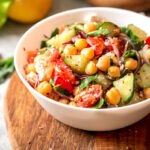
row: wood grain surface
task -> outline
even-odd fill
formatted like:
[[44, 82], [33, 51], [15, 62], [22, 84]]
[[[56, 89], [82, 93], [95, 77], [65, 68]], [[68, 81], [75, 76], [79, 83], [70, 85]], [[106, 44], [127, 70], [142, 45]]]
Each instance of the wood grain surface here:
[[100, 6], [111, 7], [115, 7], [120, 8], [127, 9], [135, 11], [143, 11], [150, 10], [150, 0], [85, 0], [89, 3], [95, 6]]
[[63, 124], [56, 120], [45, 111], [38, 103], [29, 92], [20, 80], [16, 72], [12, 77], [6, 93], [4, 105], [4, 111], [6, 124], [7, 126], [8, 134], [13, 150], [150, 150], [150, 114], [145, 118], [139, 122], [129, 127], [115, 131], [107, 132], [88, 132], [81, 130], [75, 129]]

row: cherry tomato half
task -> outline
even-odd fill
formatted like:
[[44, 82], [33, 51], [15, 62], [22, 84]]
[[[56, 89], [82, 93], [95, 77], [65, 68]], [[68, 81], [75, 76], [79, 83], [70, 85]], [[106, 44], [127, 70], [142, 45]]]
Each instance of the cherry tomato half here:
[[147, 36], [146, 42], [149, 46], [150, 44], [150, 35], [148, 38]]
[[27, 62], [29, 63], [33, 63], [34, 62], [34, 58], [39, 54], [39, 50], [29, 50], [27, 53]]
[[81, 107], [90, 107], [94, 105], [102, 96], [103, 92], [101, 85], [100, 85], [96, 84], [98, 85], [93, 85], [91, 86], [87, 89], [82, 91], [75, 97], [75, 101], [76, 101], [78, 106]]
[[68, 80], [65, 80], [61, 78], [56, 76], [55, 78], [54, 76], [54, 85], [57, 86], [55, 85], [60, 85], [60, 87], [67, 90], [68, 91], [70, 92], [68, 93], [72, 93], [73, 92], [73, 88], [71, 84]]
[[72, 72], [72, 71], [69, 66], [65, 64], [62, 60], [56, 59], [52, 61], [55, 63], [56, 63], [56, 64], [55, 68], [52, 74], [52, 78], [54, 78], [54, 82], [55, 86], [61, 84], [61, 86], [60, 87], [65, 89], [69, 91], [71, 94], [73, 91], [73, 89], [71, 84], [74, 84], [75, 82], [75, 77]]
[[104, 41], [103, 37], [97, 37], [99, 38], [91, 36], [90, 36], [88, 37], [87, 38], [87, 43], [92, 47], [93, 47], [95, 54], [95, 55], [99, 55], [102, 54], [104, 47]]

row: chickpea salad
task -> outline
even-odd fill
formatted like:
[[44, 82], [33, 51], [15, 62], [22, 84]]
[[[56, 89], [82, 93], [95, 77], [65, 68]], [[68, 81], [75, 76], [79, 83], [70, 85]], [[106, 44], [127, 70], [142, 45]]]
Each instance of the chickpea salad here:
[[103, 108], [118, 107], [136, 103], [144, 100], [150, 98], [150, 37], [148, 37], [146, 32], [131, 23], [126, 27], [120, 27], [113, 23], [108, 21], [105, 21], [96, 16], [92, 16], [86, 23], [76, 23], [68, 24], [54, 30], [49, 38], [45, 34], [45, 41], [41, 41], [41, 46], [39, 49], [27, 51], [27, 65], [24, 67], [28, 83], [37, 91], [43, 95], [48, 97], [56, 101], [69, 105], [77, 107], [92, 108], [98, 109]]

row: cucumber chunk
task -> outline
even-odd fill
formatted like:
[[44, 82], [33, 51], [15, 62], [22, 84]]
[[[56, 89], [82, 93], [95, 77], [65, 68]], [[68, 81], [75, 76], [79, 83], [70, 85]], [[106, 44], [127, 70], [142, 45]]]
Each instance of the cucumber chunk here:
[[61, 34], [59, 34], [50, 39], [46, 42], [47, 46], [51, 45], [56, 46], [58, 46], [62, 44], [63, 43], [70, 41], [75, 34], [76, 34], [74, 29], [70, 29], [72, 30], [65, 31]]
[[97, 77], [95, 81], [99, 84], [101, 85], [104, 90], [108, 88], [112, 83], [109, 79], [107, 79], [105, 75], [101, 72], [100, 71], [97, 75]]
[[85, 74], [85, 67], [89, 61], [90, 60], [87, 60], [84, 56], [78, 55], [72, 55], [70, 56], [65, 56], [64, 61], [66, 64], [70, 66], [72, 70], [76, 73], [83, 74]]
[[118, 80], [113, 82], [113, 85], [118, 89], [121, 96], [122, 103], [126, 104], [129, 103], [133, 96], [134, 92], [134, 75], [133, 73], [129, 73], [122, 78]]
[[136, 83], [142, 88], [146, 88], [150, 87], [150, 65], [149, 65], [145, 63], [144, 65], [143, 63], [143, 65], [138, 72], [135, 77]]
[[111, 37], [116, 36], [120, 33], [120, 28], [116, 25], [111, 22], [104, 22], [99, 29], [99, 30], [106, 29], [110, 32], [109, 33], [108, 35], [113, 36]]
[[77, 24], [71, 24], [70, 27], [73, 28], [77, 28], [75, 29], [79, 30], [83, 31], [84, 29], [84, 24], [79, 23]]
[[146, 40], [147, 36], [147, 33], [139, 28], [132, 24], [131, 24], [129, 25], [128, 26], [128, 27], [133, 33], [134, 34], [138, 37], [138, 41], [140, 42]]

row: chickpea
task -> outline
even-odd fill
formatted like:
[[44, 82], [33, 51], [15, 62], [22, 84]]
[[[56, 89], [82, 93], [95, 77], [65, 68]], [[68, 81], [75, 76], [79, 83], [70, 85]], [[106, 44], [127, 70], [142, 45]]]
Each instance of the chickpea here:
[[112, 59], [114, 64], [117, 65], [118, 65], [118, 61], [116, 56], [111, 56], [111, 60]]
[[26, 73], [29, 74], [31, 72], [32, 72], [36, 73], [35, 64], [33, 63], [31, 63], [27, 65], [26, 69]]
[[136, 69], [138, 64], [137, 61], [132, 58], [127, 58], [125, 62], [125, 67], [129, 69], [130, 70], [135, 70]]
[[64, 54], [68, 56], [71, 55], [76, 55], [77, 54], [77, 50], [72, 44], [68, 44], [65, 48], [64, 50]]
[[46, 96], [50, 94], [52, 92], [52, 88], [50, 83], [46, 81], [44, 81], [40, 83], [36, 89], [38, 92]]
[[144, 91], [144, 95], [146, 99], [149, 98], [150, 98], [150, 88], [145, 88], [147, 89], [144, 89], [143, 93]]
[[81, 51], [82, 49], [87, 47], [87, 41], [85, 39], [79, 38], [80, 39], [76, 39], [75, 43], [75, 47], [79, 50]]
[[109, 67], [108, 71], [108, 75], [110, 75], [112, 77], [117, 78], [115, 77], [120, 77], [120, 68], [116, 66], [112, 66], [110, 67]]
[[85, 48], [81, 51], [81, 55], [85, 56], [88, 60], [91, 60], [94, 56], [94, 50], [91, 48]]
[[58, 101], [59, 100], [59, 96], [57, 94], [53, 93], [52, 92], [49, 96], [49, 98], [54, 99], [52, 100]]
[[95, 74], [98, 70], [94, 62], [92, 61], [91, 61], [86, 65], [85, 69], [85, 73], [90, 75]]
[[91, 22], [87, 23], [84, 25], [84, 30], [87, 34], [88, 33], [92, 31], [97, 30], [97, 27], [95, 23]]
[[76, 96], [79, 92], [79, 86], [75, 86], [77, 87], [74, 87], [73, 91], [73, 95]]
[[69, 105], [77, 107], [77, 104], [73, 101], [72, 100], [69, 104]]
[[121, 98], [120, 94], [117, 88], [114, 87], [112, 88], [111, 89], [107, 91], [106, 96], [106, 100], [109, 104], [113, 104], [114, 105], [119, 103]]
[[109, 57], [104, 55], [105, 56], [100, 57], [96, 66], [97, 66], [99, 70], [106, 72], [110, 66], [110, 58]]
[[64, 98], [61, 98], [60, 100], [59, 98], [59, 102], [64, 104], [68, 104], [69, 102], [69, 100]]

